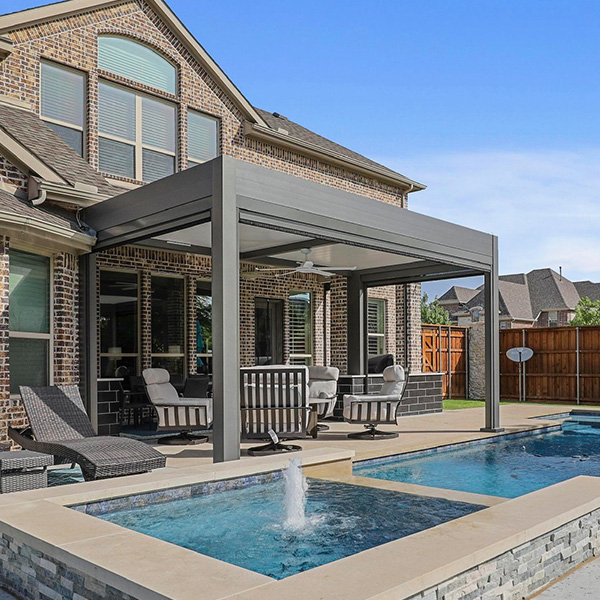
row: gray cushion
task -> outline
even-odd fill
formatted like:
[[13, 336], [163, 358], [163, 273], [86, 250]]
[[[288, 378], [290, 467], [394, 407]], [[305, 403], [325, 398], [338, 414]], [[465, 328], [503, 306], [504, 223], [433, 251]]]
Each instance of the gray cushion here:
[[144, 369], [142, 374], [146, 385], [157, 384], [164, 384], [170, 382], [170, 376], [169, 372], [165, 369], [161, 368], [148, 368]]
[[328, 381], [332, 380], [337, 381], [339, 377], [339, 370], [337, 367], [327, 366], [308, 366], [309, 376], [309, 380], [319, 380]]

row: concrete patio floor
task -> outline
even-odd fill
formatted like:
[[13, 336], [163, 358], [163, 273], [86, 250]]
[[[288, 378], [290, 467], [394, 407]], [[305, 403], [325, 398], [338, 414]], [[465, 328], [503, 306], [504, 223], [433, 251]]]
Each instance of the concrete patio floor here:
[[[330, 448], [354, 450], [356, 461], [478, 439], [492, 437], [499, 434], [482, 433], [480, 429], [484, 423], [484, 407], [477, 407], [418, 416], [400, 417], [397, 426], [381, 426], [380, 429], [386, 431], [397, 431], [400, 435], [396, 439], [356, 440], [348, 439], [347, 434], [353, 432], [362, 430], [362, 426], [353, 425], [343, 422], [329, 422], [330, 430], [320, 432], [317, 439], [309, 438], [293, 442], [300, 445], [303, 449]], [[502, 405], [500, 409], [501, 413], [501, 424], [505, 429], [504, 433], [523, 431], [549, 425], [552, 421], [535, 419], [535, 417], [565, 412], [574, 408], [573, 406], [549, 405], [540, 405], [523, 403]], [[194, 446], [175, 446], [159, 445], [155, 447], [168, 456], [167, 467], [186, 467], [212, 462], [212, 443], [210, 442]], [[246, 449], [261, 443], [242, 443], [242, 460], [249, 460]]]

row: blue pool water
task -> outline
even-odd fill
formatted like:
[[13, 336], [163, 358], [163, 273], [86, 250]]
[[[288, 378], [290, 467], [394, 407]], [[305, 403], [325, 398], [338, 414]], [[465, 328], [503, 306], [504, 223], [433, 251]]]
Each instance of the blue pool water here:
[[481, 506], [338, 483], [309, 480], [306, 509], [307, 525], [300, 531], [284, 529], [284, 483], [280, 481], [212, 494], [106, 513], [98, 517], [125, 527], [272, 577], [280, 579], [420, 531], [479, 510]]
[[517, 497], [579, 475], [600, 476], [600, 417], [573, 416], [562, 424], [562, 429], [548, 433], [477, 444], [467, 444], [462, 447], [407, 458], [396, 457], [385, 461], [359, 464], [353, 468], [356, 475], [510, 498]]

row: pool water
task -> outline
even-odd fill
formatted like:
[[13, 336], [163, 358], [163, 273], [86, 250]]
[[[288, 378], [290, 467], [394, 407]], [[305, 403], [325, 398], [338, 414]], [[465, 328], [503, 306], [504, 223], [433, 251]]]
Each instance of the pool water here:
[[385, 461], [364, 462], [353, 466], [355, 475], [510, 498], [517, 497], [571, 478], [580, 475], [600, 476], [600, 418], [585, 417], [574, 417], [563, 423], [560, 430], [547, 433], [476, 444], [467, 444], [463, 447], [405, 458], [395, 457]]
[[373, 488], [309, 479], [306, 508], [306, 526], [299, 530], [284, 528], [284, 483], [280, 481], [233, 490], [101, 514], [101, 518], [128, 528], [277, 579], [281, 579], [463, 516], [484, 508], [477, 505], [399, 493]]

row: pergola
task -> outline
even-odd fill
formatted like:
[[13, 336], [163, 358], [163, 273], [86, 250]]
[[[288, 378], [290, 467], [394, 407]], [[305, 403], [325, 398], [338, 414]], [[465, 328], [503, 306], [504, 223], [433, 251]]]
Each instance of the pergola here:
[[213, 342], [214, 462], [239, 459], [240, 453], [239, 352], [239, 293], [240, 261], [254, 261], [277, 265], [292, 264], [299, 248], [310, 247], [315, 264], [323, 266], [352, 263], [358, 269], [339, 274], [347, 276], [348, 374], [366, 374], [367, 352], [366, 304], [368, 287], [483, 275], [485, 290], [485, 340], [486, 406], [484, 431], [499, 430], [499, 351], [497, 237], [400, 208], [395, 206], [225, 156], [216, 159], [84, 209], [81, 219], [96, 231], [97, 242], [93, 253], [82, 256], [83, 294], [82, 348], [84, 385], [88, 407], [94, 416], [97, 387], [97, 272], [95, 252], [129, 243], [150, 245], [212, 256]]

